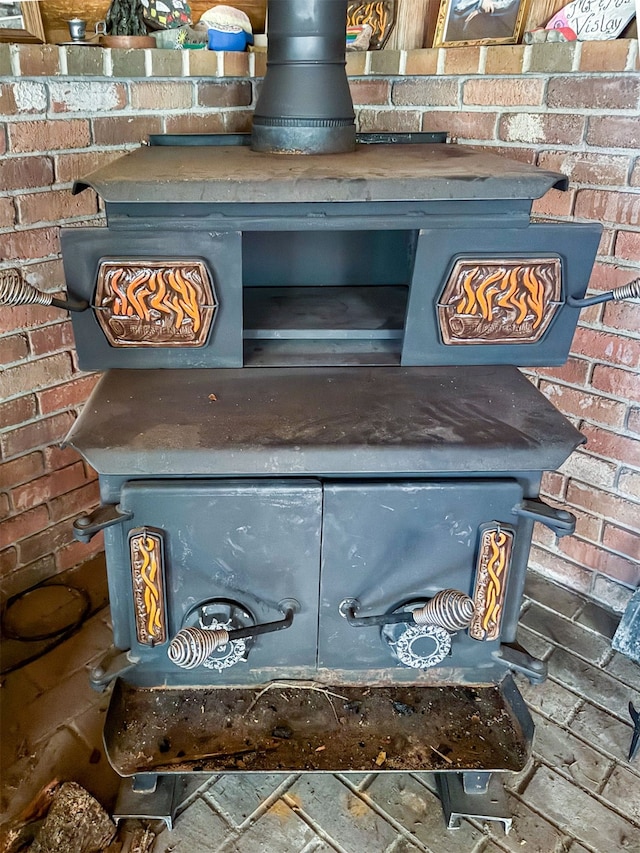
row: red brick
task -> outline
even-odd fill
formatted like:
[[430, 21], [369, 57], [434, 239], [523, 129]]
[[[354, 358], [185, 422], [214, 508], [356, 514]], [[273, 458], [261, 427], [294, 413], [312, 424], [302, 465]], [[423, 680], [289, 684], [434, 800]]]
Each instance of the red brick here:
[[99, 486], [97, 480], [51, 500], [50, 505], [50, 512], [53, 521], [59, 521], [63, 519], [71, 517], [91, 509], [99, 503]]
[[36, 224], [46, 222], [58, 222], [70, 218], [82, 216], [90, 216], [97, 213], [97, 198], [94, 192], [85, 192], [73, 196], [69, 190], [52, 191], [20, 195], [16, 199], [19, 221], [23, 225]]
[[7, 129], [10, 150], [17, 153], [44, 152], [55, 150], [81, 148], [89, 146], [91, 141], [89, 122], [85, 119], [61, 119], [57, 120], [48, 120], [17, 122], [10, 124]]
[[401, 80], [394, 83], [392, 90], [392, 104], [399, 106], [421, 106], [425, 107], [446, 106], [457, 106], [459, 85], [457, 78], [435, 78], [425, 77], [420, 78]]
[[603, 263], [597, 260], [594, 265], [589, 283], [589, 288], [600, 292], [612, 290], [630, 283], [635, 277], [632, 271], [628, 269], [620, 268], [609, 263]]
[[627, 39], [618, 39], [602, 41], [581, 41], [580, 72], [600, 72], [604, 70], [611, 71], [625, 71], [631, 41]]
[[448, 48], [444, 50], [444, 73], [457, 75], [462, 74], [474, 74], [478, 72], [480, 59], [480, 49], [477, 45], [467, 47]]
[[377, 79], [366, 79], [364, 80], [350, 80], [349, 85], [353, 103], [359, 105], [369, 105], [374, 104], [378, 105], [390, 103], [390, 97], [391, 87], [389, 81]]
[[77, 451], [70, 447], [63, 448], [55, 445], [45, 448], [44, 452], [45, 466], [50, 471], [66, 467], [78, 461], [80, 457]]
[[17, 550], [14, 546], [0, 552], [0, 577], [4, 578], [5, 576], [14, 571], [18, 564], [17, 555]]
[[562, 191], [551, 189], [544, 194], [544, 196], [533, 201], [532, 210], [533, 215], [551, 217], [566, 217], [571, 215], [575, 194], [575, 190]]
[[526, 163], [533, 165], [536, 161], [536, 149], [530, 148], [511, 146], [506, 148], [495, 145], [474, 145], [474, 150], [481, 151], [485, 151], [494, 155], [502, 157], [506, 159]]
[[48, 414], [68, 408], [73, 408], [85, 403], [91, 391], [99, 379], [99, 375], [95, 374], [70, 382], [39, 392], [40, 409], [42, 414]]
[[55, 183], [69, 183], [88, 174], [108, 164], [123, 156], [122, 150], [109, 150], [107, 151], [95, 151], [71, 153], [59, 153], [54, 156]]
[[31, 420], [37, 416], [37, 404], [35, 395], [30, 394], [4, 402], [0, 402], [0, 429], [4, 429]]
[[620, 224], [633, 225], [640, 225], [640, 194], [617, 191], [612, 191], [585, 189], [579, 189], [576, 198], [575, 213], [576, 217], [590, 219], [602, 222], [606, 221]]
[[[65, 520], [23, 540], [18, 543], [20, 562], [24, 564], [33, 562], [47, 555], [56, 553], [59, 549], [68, 545], [73, 541], [73, 535], [72, 526], [69, 521]], [[37, 511], [43, 510], [46, 512], [46, 507], [39, 507]]]
[[549, 80], [547, 94], [547, 103], [550, 108], [592, 109], [608, 113], [612, 110], [631, 110], [637, 108], [640, 100], [640, 80], [630, 75], [615, 75], [581, 76], [574, 74], [570, 76], [555, 76]]
[[486, 50], [485, 73], [489, 75], [494, 74], [520, 74], [522, 71], [525, 45], [497, 45], [495, 46], [488, 46]]
[[78, 81], [65, 80], [61, 81], [54, 80], [49, 82], [51, 109], [52, 113], [85, 112], [89, 106], [93, 112], [102, 113], [112, 110], [121, 110], [126, 106], [127, 96], [125, 87], [122, 83], [114, 81], [97, 81], [86, 78]]
[[533, 546], [530, 554], [529, 565], [540, 571], [546, 576], [559, 580], [562, 584], [580, 592], [586, 593], [590, 591], [593, 573], [585, 568], [580, 567], [559, 555], [542, 548]]
[[0, 313], [0, 334], [10, 333], [35, 327], [48, 322], [59, 320], [60, 316], [59, 310], [51, 307], [37, 306], [3, 307]]
[[250, 81], [230, 82], [207, 82], [197, 83], [197, 106], [222, 108], [227, 107], [246, 107], [252, 104], [253, 90]]
[[421, 113], [417, 110], [387, 110], [361, 109], [358, 113], [358, 125], [361, 132], [379, 131], [383, 132], [404, 131], [420, 131]]
[[75, 541], [65, 546], [58, 548], [55, 555], [57, 571], [64, 571], [74, 567], [85, 562], [92, 557], [102, 552], [104, 548], [103, 534], [101, 532], [88, 543], [83, 543]]
[[640, 506], [627, 499], [569, 480], [566, 499], [569, 505], [578, 507], [596, 516], [600, 516], [635, 530], [640, 530]]
[[565, 476], [557, 472], [545, 472], [543, 476], [541, 492], [542, 494], [559, 501], [564, 499], [567, 481]]
[[165, 81], [161, 82], [153, 81], [131, 81], [130, 86], [130, 92], [131, 104], [134, 109], [152, 109], [157, 111], [167, 109], [189, 109], [193, 104], [193, 90], [191, 82]]
[[542, 168], [563, 173], [573, 182], [590, 184], [617, 185], [623, 186], [626, 182], [630, 161], [629, 157], [618, 155], [600, 154], [560, 151], [541, 151], [538, 155], [537, 165]]
[[527, 144], [539, 144], [539, 143], [576, 145], [581, 143], [584, 131], [585, 120], [583, 116], [551, 113], [536, 113], [528, 111], [519, 113], [506, 113], [502, 115], [499, 126], [499, 138], [509, 142], [521, 142]]
[[71, 374], [71, 362], [67, 353], [60, 353], [55, 355], [20, 364], [11, 368], [7, 368], [0, 377], [0, 396], [10, 397], [42, 387], [48, 387], [69, 378]]
[[[640, 501], [640, 472], [638, 472], [623, 468], [621, 471], [618, 482], [618, 489], [620, 493], [628, 496], [633, 499]], [[640, 506], [638, 510], [640, 512]]]
[[14, 231], [7, 234], [0, 234], [0, 256], [8, 261], [38, 259], [53, 255], [60, 254], [59, 227], [47, 227], [45, 228], [37, 228]]
[[582, 431], [587, 439], [589, 452], [615, 461], [622, 461], [628, 465], [640, 467], [640, 442], [633, 438], [628, 438], [593, 425], [585, 423], [582, 427]]
[[572, 348], [575, 353], [582, 354], [601, 362], [619, 366], [632, 368], [640, 365], [640, 340], [627, 337], [614, 333], [605, 332], [579, 326], [576, 330], [573, 341]]
[[549, 378], [553, 378], [573, 385], [584, 386], [586, 385], [589, 368], [589, 362], [571, 355], [566, 363], [558, 367], [548, 368], [536, 368], [536, 374]]
[[635, 187], [640, 186], [640, 158], [635, 161], [635, 164], [629, 181], [630, 185]]
[[448, 131], [453, 140], [491, 140], [495, 138], [496, 125], [498, 114], [494, 112], [484, 111], [428, 111], [423, 115], [422, 130], [427, 132], [434, 131]]
[[636, 301], [623, 301], [617, 302], [613, 301], [605, 304], [603, 316], [603, 324], [611, 328], [624, 332], [637, 333], [640, 328], [640, 304]]
[[[46, 502], [61, 495], [79, 488], [85, 482], [84, 465], [79, 461], [73, 465], [31, 481], [27, 484], [15, 488], [11, 495], [14, 508], [20, 512]], [[51, 516], [53, 520], [57, 520], [56, 515], [52, 511]]]
[[544, 87], [545, 81], [541, 78], [483, 78], [477, 77], [463, 82], [463, 104], [498, 106], [541, 105], [544, 101]]
[[640, 261], [640, 231], [618, 231], [615, 243], [615, 253], [616, 257], [630, 261]]
[[640, 402], [640, 384], [637, 373], [605, 365], [600, 365], [596, 364], [594, 368], [591, 384], [595, 390], [600, 390], [610, 395], [622, 398], [626, 398], [635, 402]]
[[627, 427], [629, 430], [634, 432], [640, 435], [640, 408], [632, 408], [629, 412]]
[[[615, 238], [615, 229], [612, 227], [604, 227], [597, 250], [597, 255], [602, 258], [612, 257]], [[581, 312], [581, 317], [585, 316]]]
[[249, 77], [249, 54], [236, 51], [227, 51], [222, 54], [223, 60], [223, 72], [225, 77]]
[[57, 46], [52, 44], [36, 45], [26, 44], [17, 45], [19, 58], [20, 70], [21, 77], [44, 76], [53, 76], [60, 73], [59, 60], [59, 55]]
[[559, 547], [563, 553], [580, 564], [590, 569], [634, 586], [640, 582], [640, 566], [638, 562], [629, 560], [586, 542], [572, 535], [561, 540]]
[[20, 540], [24, 539], [39, 531], [43, 530], [49, 523], [49, 516], [47, 508], [42, 505], [36, 508], [12, 517], [4, 521], [0, 528], [0, 550], [16, 543]]
[[33, 354], [37, 356], [54, 353], [72, 346], [74, 341], [72, 328], [70, 319], [65, 321], [35, 329], [29, 332], [29, 338]]
[[22, 334], [16, 334], [6, 337], [0, 338], [0, 367], [5, 367], [11, 363], [18, 361], [28, 355], [29, 351], [28, 343], [26, 335]]
[[17, 156], [13, 157], [5, 157], [0, 163], [0, 191], [25, 189], [49, 186], [53, 181], [53, 164], [51, 158], [46, 156]]
[[221, 133], [225, 132], [225, 120], [222, 113], [202, 114], [189, 113], [189, 114], [166, 116], [165, 121], [166, 133], [195, 133], [202, 132]]
[[640, 562], [640, 535], [631, 532], [611, 524], [606, 523], [604, 527], [602, 542], [608, 549], [618, 552]]
[[14, 486], [27, 482], [38, 476], [44, 472], [43, 458], [41, 452], [34, 452], [0, 465], [0, 487], [9, 489]]
[[32, 449], [42, 447], [55, 442], [60, 442], [67, 433], [74, 421], [74, 416], [70, 413], [62, 413], [51, 417], [43, 419], [6, 433], [0, 438], [1, 444], [5, 457], [11, 457]]
[[14, 202], [13, 198], [5, 197], [0, 198], [0, 228], [12, 228], [15, 224], [16, 218]]
[[[429, 49], [415, 49], [407, 51], [406, 60], [405, 73], [409, 76], [435, 75], [437, 73], [438, 53], [437, 49], [427, 48]], [[351, 73], [349, 66], [351, 60], [358, 61], [359, 54], [353, 53], [348, 53], [347, 66], [348, 73]], [[362, 55], [363, 60], [365, 55]]]
[[0, 492], [0, 520], [6, 519], [9, 515], [10, 509], [9, 498], [7, 494], [3, 492]]
[[586, 142], [590, 145], [608, 148], [614, 143], [616, 148], [640, 148], [640, 118], [633, 117], [613, 116], [605, 112], [603, 115], [589, 117], [586, 138]]
[[627, 407], [625, 403], [588, 393], [581, 389], [576, 389], [542, 381], [540, 385], [541, 392], [559, 409], [567, 415], [608, 426], [620, 427], [624, 425]]
[[[141, 143], [151, 134], [161, 133], [162, 128], [161, 117], [152, 115], [142, 116], [114, 116], [95, 118], [92, 121], [94, 141], [96, 145], [122, 145], [128, 143]], [[69, 145], [59, 147], [82, 147]]]
[[16, 82], [0, 83], [0, 114], [6, 116], [14, 116], [18, 115], [44, 113], [47, 108], [47, 89], [42, 83], [22, 79]]

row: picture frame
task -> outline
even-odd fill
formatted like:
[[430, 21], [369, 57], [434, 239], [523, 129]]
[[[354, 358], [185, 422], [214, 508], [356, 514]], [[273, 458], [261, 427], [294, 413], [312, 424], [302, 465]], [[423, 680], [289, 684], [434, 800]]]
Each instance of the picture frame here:
[[[0, 12], [7, 13], [0, 16], [0, 43], [12, 42], [40, 44], [46, 42], [39, 0], [0, 0]], [[5, 23], [10, 25], [4, 26], [3, 19]]]
[[435, 31], [434, 46], [450, 47], [472, 45], [505, 44], [517, 44], [521, 37], [528, 9], [528, 0], [441, 0]]

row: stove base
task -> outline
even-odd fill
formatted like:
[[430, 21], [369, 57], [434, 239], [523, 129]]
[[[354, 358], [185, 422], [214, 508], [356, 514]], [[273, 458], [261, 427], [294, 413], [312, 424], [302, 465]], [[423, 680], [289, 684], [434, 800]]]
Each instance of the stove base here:
[[123, 780], [119, 790], [116, 805], [112, 817], [115, 823], [126, 819], [145, 820], [161, 820], [165, 822], [168, 829], [172, 830], [177, 807], [176, 798], [176, 791], [179, 781], [178, 777], [168, 775], [158, 776], [154, 774], [145, 774]]
[[446, 824], [448, 829], [459, 829], [463, 818], [470, 817], [484, 822], [489, 821], [502, 822], [505, 834], [509, 833], [513, 821], [509, 811], [506, 793], [499, 778], [488, 773], [438, 773], [434, 774], [438, 795], [440, 799]]
[[272, 682], [264, 687], [170, 688], [140, 688], [116, 681], [105, 725], [105, 744], [110, 763], [120, 775], [242, 772], [455, 771], [517, 771], [523, 768], [529, 755], [533, 731], [531, 717], [510, 675], [499, 684], [478, 686], [431, 686], [397, 685], [381, 687], [326, 685], [310, 682]]

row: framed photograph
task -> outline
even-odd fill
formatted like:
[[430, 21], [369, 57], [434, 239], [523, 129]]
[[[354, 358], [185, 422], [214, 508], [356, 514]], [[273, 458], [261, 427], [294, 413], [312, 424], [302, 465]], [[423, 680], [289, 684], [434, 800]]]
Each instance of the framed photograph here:
[[434, 46], [453, 46], [495, 44], [515, 44], [519, 41], [525, 20], [528, 0], [442, 0], [439, 10], [434, 41]]
[[45, 37], [39, 2], [35, 0], [0, 0], [0, 42], [39, 43], [45, 43]]

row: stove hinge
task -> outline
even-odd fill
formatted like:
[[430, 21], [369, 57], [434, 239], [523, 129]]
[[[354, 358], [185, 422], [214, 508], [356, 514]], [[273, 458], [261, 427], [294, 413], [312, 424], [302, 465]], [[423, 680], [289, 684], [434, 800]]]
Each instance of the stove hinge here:
[[73, 534], [75, 539], [86, 544], [100, 531], [108, 527], [133, 518], [133, 513], [128, 511], [123, 511], [119, 505], [105, 505], [99, 507], [90, 514], [81, 516], [73, 523]]

